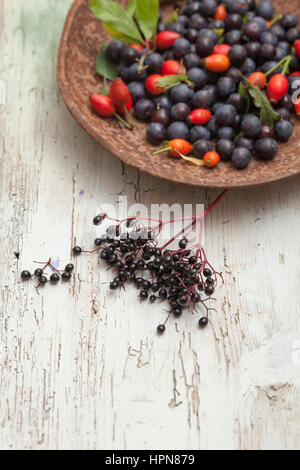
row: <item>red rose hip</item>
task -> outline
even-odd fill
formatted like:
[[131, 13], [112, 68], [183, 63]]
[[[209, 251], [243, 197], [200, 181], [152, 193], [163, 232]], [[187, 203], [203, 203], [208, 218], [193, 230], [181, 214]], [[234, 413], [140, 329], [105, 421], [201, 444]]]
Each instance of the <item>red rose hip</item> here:
[[275, 74], [270, 80], [267, 89], [267, 93], [269, 98], [271, 102], [277, 103], [278, 102], [285, 97], [288, 92], [289, 87], [289, 83], [287, 78], [284, 75], [280, 74]]
[[100, 115], [102, 117], [111, 117], [116, 111], [116, 109], [110, 97], [104, 95], [98, 94], [93, 94], [90, 98], [90, 100], [92, 107], [96, 113]]
[[113, 82], [110, 88], [109, 95], [111, 99], [115, 106], [124, 106], [130, 99], [130, 93], [127, 87], [123, 81], [122, 79], [118, 78], [113, 81]]
[[159, 95], [163, 93], [164, 91], [164, 89], [158, 86], [158, 82], [162, 77], [162, 76], [157, 74], [153, 74], [148, 77], [145, 83], [146, 90], [152, 95]]
[[180, 34], [172, 31], [163, 31], [159, 33], [158, 32], [156, 39], [156, 45], [158, 49], [163, 50], [167, 50], [171, 48], [176, 40], [180, 38], [181, 36]]
[[300, 58], [300, 40], [296, 40], [298, 41], [295, 41], [294, 45], [296, 54], [299, 60]]
[[169, 75], [177, 75], [179, 72], [180, 64], [178, 61], [172, 60], [168, 60], [164, 62], [164, 63], [161, 70], [161, 74], [164, 76]]
[[216, 54], [224, 55], [228, 56], [229, 52], [231, 48], [231, 45], [225, 44], [219, 44], [217, 45], [216, 45], [213, 51], [213, 55]]
[[202, 125], [206, 123], [210, 120], [211, 116], [211, 112], [209, 110], [200, 108], [192, 111], [187, 118], [190, 123], [196, 125]]

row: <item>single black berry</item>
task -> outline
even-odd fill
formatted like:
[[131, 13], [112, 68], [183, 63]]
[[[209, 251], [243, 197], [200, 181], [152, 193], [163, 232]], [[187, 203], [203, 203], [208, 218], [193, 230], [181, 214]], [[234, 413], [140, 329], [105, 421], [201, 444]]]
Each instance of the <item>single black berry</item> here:
[[66, 265], [65, 270], [67, 272], [73, 272], [74, 268], [74, 265], [70, 263], [71, 264], [68, 264]]
[[25, 270], [26, 271], [22, 271], [21, 276], [22, 280], [24, 280], [25, 281], [30, 279], [31, 277], [31, 273], [29, 271]]
[[148, 292], [144, 290], [140, 292], [140, 298], [144, 300], [148, 298]]
[[114, 281], [110, 283], [110, 289], [113, 290], [117, 289], [119, 284], [118, 283], [117, 281]]
[[165, 325], [161, 325], [163, 324], [159, 325], [157, 328], [157, 332], [160, 334], [163, 334], [164, 333], [166, 328]]
[[202, 317], [201, 319], [200, 317], [199, 324], [200, 328], [205, 328], [208, 324], [208, 319], [206, 317]]
[[60, 276], [56, 273], [53, 273], [50, 277], [50, 282], [55, 283], [56, 283], [60, 280]]
[[71, 278], [71, 273], [69, 272], [63, 272], [62, 275], [62, 280], [65, 281], [69, 281]]

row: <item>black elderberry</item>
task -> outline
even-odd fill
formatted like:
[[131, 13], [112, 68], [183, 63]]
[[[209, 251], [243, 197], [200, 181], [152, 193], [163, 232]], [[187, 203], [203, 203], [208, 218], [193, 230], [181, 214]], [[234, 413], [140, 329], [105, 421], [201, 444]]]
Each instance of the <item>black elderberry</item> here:
[[167, 298], [167, 296], [168, 294], [166, 289], [160, 289], [159, 292], [159, 296], [162, 298]]
[[104, 260], [106, 260], [108, 257], [108, 251], [107, 249], [103, 249], [100, 254], [100, 258]]
[[157, 283], [153, 283], [151, 287], [151, 290], [154, 292], [158, 292], [159, 288], [158, 284]]
[[138, 269], [140, 270], [145, 268], [145, 264], [143, 260], [139, 260], [136, 264], [137, 269]]
[[181, 273], [184, 269], [185, 265], [183, 263], [179, 262], [180, 263], [176, 263], [175, 267], [176, 267], [177, 272]]
[[71, 264], [68, 264], [66, 265], [65, 270], [67, 272], [73, 272], [74, 268], [74, 265], [70, 263]]
[[182, 298], [181, 296], [178, 300], [178, 304], [182, 307], [185, 307], [186, 306], [188, 302], [187, 297], [182, 296]]
[[145, 290], [149, 290], [151, 287], [151, 282], [147, 280], [143, 280], [142, 285], [143, 289]]
[[41, 285], [45, 285], [48, 281], [47, 277], [43, 275], [43, 276], [40, 277], [39, 281]]
[[100, 247], [102, 243], [102, 239], [100, 238], [96, 238], [94, 244], [95, 242], [95, 246]]
[[21, 276], [22, 280], [26, 281], [30, 279], [31, 277], [31, 273], [29, 271], [25, 270], [26, 271], [22, 271]]
[[169, 265], [172, 263], [172, 259], [171, 256], [165, 256], [163, 260], [163, 264], [165, 265]]
[[182, 314], [182, 309], [180, 307], [176, 307], [175, 309], [174, 307], [173, 313], [175, 317], [180, 317]]
[[211, 285], [215, 284], [214, 283], [214, 279], [211, 277], [210, 277], [206, 279], [206, 284]]
[[116, 263], [117, 259], [117, 256], [114, 254], [113, 254], [109, 256], [108, 259], [109, 264], [111, 264], [111, 265], [115, 263]]
[[39, 268], [35, 270], [34, 275], [39, 278], [40, 277], [43, 275], [43, 270]]
[[179, 294], [181, 294], [181, 296], [186, 296], [188, 294], [188, 290], [187, 288], [183, 288], [179, 290]]
[[173, 310], [178, 307], [179, 307], [178, 303], [177, 303], [176, 299], [169, 299], [169, 303], [172, 309]]
[[56, 273], [53, 273], [50, 277], [50, 282], [52, 283], [56, 283], [60, 280], [60, 276]]
[[111, 290], [115, 290], [117, 289], [119, 285], [117, 281], [114, 281], [110, 283], [110, 288]]
[[128, 269], [131, 273], [135, 271], [137, 268], [137, 267], [136, 263], [131, 263]]
[[157, 328], [157, 331], [159, 334], [163, 334], [164, 333], [166, 329], [165, 325], [161, 325], [163, 324], [159, 325]]
[[153, 260], [153, 264], [155, 268], [159, 268], [161, 265], [161, 258], [159, 257], [155, 257], [154, 262]]
[[101, 224], [104, 218], [104, 216], [103, 215], [100, 215], [96, 216], [93, 220], [93, 224], [96, 225], [96, 226]]
[[208, 324], [208, 319], [206, 317], [202, 317], [201, 319], [200, 317], [199, 324], [200, 328], [205, 328]]
[[212, 273], [210, 269], [206, 268], [203, 270], [203, 275], [206, 277], [211, 277]]
[[205, 289], [205, 294], [209, 296], [213, 295], [213, 294], [215, 290], [213, 286], [211, 285], [207, 285]]
[[180, 257], [181, 256], [177, 253], [176, 253], [172, 255], [172, 259], [175, 263], [179, 261]]
[[71, 273], [69, 272], [63, 272], [61, 276], [62, 276], [62, 280], [65, 281], [69, 281], [71, 278]]
[[171, 274], [173, 270], [173, 266], [169, 265], [171, 266], [166, 266], [164, 269], [164, 273], [167, 274]]
[[185, 239], [181, 239], [183, 240], [180, 240], [179, 244], [179, 248], [184, 249], [185, 249], [187, 245], [187, 240]]
[[150, 298], [150, 303], [154, 303], [156, 300], [156, 296], [155, 295], [151, 295]]
[[190, 265], [194, 265], [195, 264], [197, 260], [195, 256], [191, 256], [189, 259], [189, 263]]
[[73, 249], [73, 254], [75, 255], [79, 255], [83, 252], [82, 251], [81, 247], [77, 246], [76, 245]]
[[148, 298], [148, 294], [146, 290], [145, 292], [144, 290], [140, 292], [140, 298], [144, 300]]
[[144, 280], [140, 277], [137, 277], [135, 280], [137, 287], [140, 287], [142, 285], [143, 281]]

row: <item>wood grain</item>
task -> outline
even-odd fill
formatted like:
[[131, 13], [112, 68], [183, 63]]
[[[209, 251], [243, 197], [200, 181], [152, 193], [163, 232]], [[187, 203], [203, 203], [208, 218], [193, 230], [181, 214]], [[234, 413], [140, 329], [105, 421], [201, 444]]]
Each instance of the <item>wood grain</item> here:
[[215, 266], [223, 270], [226, 282], [218, 297], [218, 313], [212, 317], [212, 326], [200, 332], [193, 317], [188, 315], [176, 322], [171, 321], [164, 337], [156, 337], [155, 326], [164, 318], [159, 306], [138, 305], [134, 289], [112, 296], [107, 289], [108, 273], [98, 266], [96, 257], [78, 258], [75, 276], [70, 286], [48, 287], [37, 297], [32, 284], [19, 283], [20, 270], [33, 267], [32, 261], [47, 259], [50, 255], [62, 265], [69, 261], [73, 243], [88, 245], [98, 233], [91, 221], [101, 203], [116, 203], [119, 194], [128, 196], [130, 202], [210, 203], [218, 193], [166, 182], [138, 172], [126, 166], [103, 149], [78, 126], [65, 108], [56, 87], [55, 66], [58, 43], [70, 1], [44, 0], [1, 0], [0, 79], [7, 88], [7, 103], [0, 105], [0, 205], [2, 220], [0, 231], [0, 412], [0, 449], [286, 449], [300, 449], [299, 365], [296, 341], [300, 341], [299, 294], [300, 268], [300, 178], [251, 190], [233, 190], [206, 223], [206, 250]]

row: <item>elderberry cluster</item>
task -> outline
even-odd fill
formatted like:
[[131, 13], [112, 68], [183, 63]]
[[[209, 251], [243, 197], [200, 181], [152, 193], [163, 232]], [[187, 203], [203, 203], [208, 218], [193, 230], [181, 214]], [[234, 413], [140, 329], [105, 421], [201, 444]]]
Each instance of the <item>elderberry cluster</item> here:
[[[95, 252], [99, 252], [100, 259], [108, 265], [114, 272], [114, 277], [109, 287], [113, 291], [119, 288], [124, 288], [125, 284], [132, 283], [139, 291], [139, 297], [141, 301], [149, 300], [151, 304], [157, 301], [168, 303], [168, 316], [164, 324], [160, 324], [157, 328], [158, 333], [164, 333], [165, 325], [170, 316], [180, 317], [185, 309], [196, 312], [198, 304], [204, 306], [207, 315], [199, 319], [199, 326], [203, 329], [208, 323], [208, 314], [211, 309], [206, 306], [206, 302], [212, 298], [217, 282], [217, 274], [207, 262], [203, 251], [199, 250], [195, 254], [188, 249], [188, 241], [184, 238], [179, 241], [178, 250], [164, 250], [158, 247], [157, 240], [157, 234], [148, 229], [136, 227], [133, 219], [128, 219], [126, 223], [128, 230], [121, 233], [120, 225], [109, 227], [103, 235], [95, 240]], [[94, 225], [99, 225], [105, 216], [97, 216], [94, 220]], [[77, 246], [73, 248], [74, 255], [79, 255], [84, 251]]]
[[[72, 273], [74, 270], [74, 265], [70, 263], [66, 265], [64, 271], [60, 272], [53, 266], [50, 259], [47, 263], [37, 263], [45, 266], [42, 268], [37, 268], [34, 272], [34, 274], [27, 270], [21, 271], [21, 279], [24, 281], [28, 281], [34, 277], [38, 283], [36, 287], [37, 291], [41, 286], [45, 286], [49, 282], [55, 285], [61, 280], [65, 282], [71, 280]], [[50, 275], [49, 280], [45, 272], [47, 268], [51, 268], [54, 272]]]

